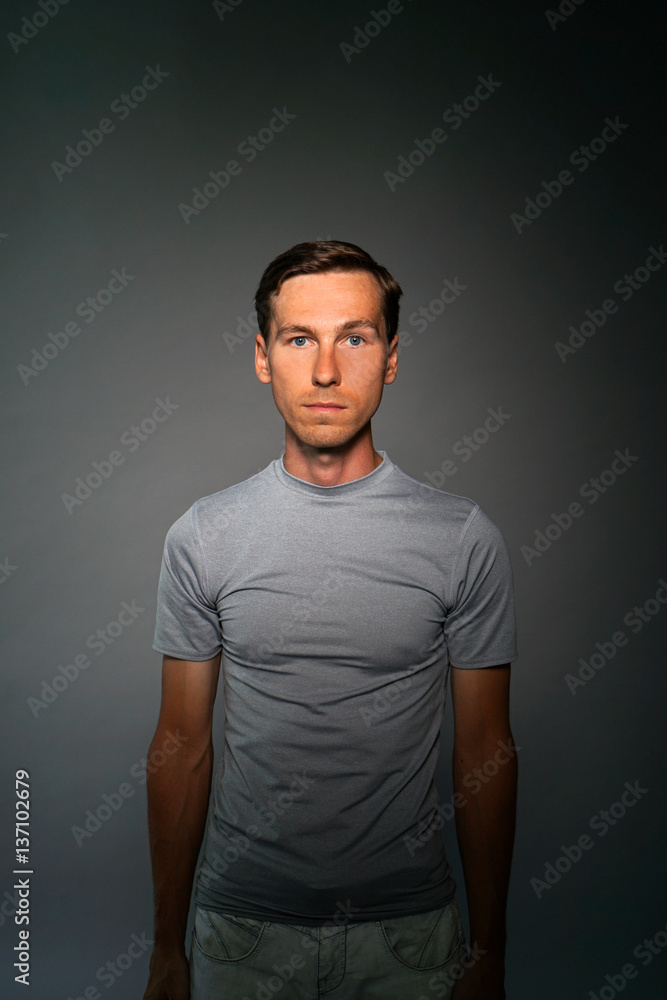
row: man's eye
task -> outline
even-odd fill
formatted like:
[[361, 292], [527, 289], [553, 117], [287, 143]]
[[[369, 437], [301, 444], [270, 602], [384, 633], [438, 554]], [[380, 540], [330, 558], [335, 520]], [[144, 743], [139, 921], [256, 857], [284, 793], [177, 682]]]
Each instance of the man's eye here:
[[[300, 344], [295, 344], [298, 341], [304, 341], [308, 338], [304, 335], [300, 335], [290, 339], [289, 343], [293, 343], [297, 346], [303, 346]], [[357, 344], [352, 345], [354, 346], [360, 346], [360, 344], [364, 342], [362, 335], [348, 335], [347, 339], [355, 339], [361, 343]]]

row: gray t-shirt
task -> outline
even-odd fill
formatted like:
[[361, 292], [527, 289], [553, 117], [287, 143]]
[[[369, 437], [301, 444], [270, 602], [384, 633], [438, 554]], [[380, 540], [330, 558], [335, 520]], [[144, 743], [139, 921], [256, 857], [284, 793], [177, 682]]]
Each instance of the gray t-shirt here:
[[346, 919], [371, 920], [422, 912], [444, 905], [456, 889], [445, 854], [434, 778], [449, 667], [476, 668], [508, 663], [517, 657], [511, 568], [507, 549], [498, 529], [473, 501], [416, 482], [379, 450], [383, 462], [365, 477], [326, 488], [289, 475], [281, 457], [247, 480], [195, 502], [167, 533], [160, 578], [154, 650], [172, 657], [202, 662], [222, 651], [221, 683], [225, 714], [223, 754], [215, 772], [204, 859], [197, 880], [196, 902], [215, 911], [282, 922], [317, 924], [332, 920], [347, 906]]

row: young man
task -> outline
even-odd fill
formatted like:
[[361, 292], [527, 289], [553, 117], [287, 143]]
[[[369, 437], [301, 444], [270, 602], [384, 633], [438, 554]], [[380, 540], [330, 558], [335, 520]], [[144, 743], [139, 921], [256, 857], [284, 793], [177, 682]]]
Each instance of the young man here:
[[[255, 368], [259, 380], [270, 385], [285, 426], [285, 453], [252, 478], [196, 502], [168, 531], [160, 579], [154, 649], [163, 654], [162, 706], [151, 751], [160, 749], [178, 731], [178, 747], [148, 779], [149, 821], [155, 892], [155, 942], [145, 1000], [306, 1000], [329, 997], [333, 1000], [503, 1000], [506, 902], [515, 820], [516, 757], [508, 715], [510, 661], [516, 657], [511, 568], [502, 535], [474, 502], [418, 483], [372, 446], [371, 422], [385, 386], [397, 378], [399, 286], [390, 273], [354, 244], [321, 241], [297, 245], [269, 264], [258, 287]], [[193, 878], [206, 821], [213, 766], [212, 713], [223, 655], [224, 751], [215, 775], [204, 857], [197, 877], [195, 925], [189, 964], [184, 941]], [[455, 724], [453, 801], [439, 806], [433, 781], [449, 671]], [[455, 814], [468, 898], [471, 949], [464, 938], [440, 829]]]

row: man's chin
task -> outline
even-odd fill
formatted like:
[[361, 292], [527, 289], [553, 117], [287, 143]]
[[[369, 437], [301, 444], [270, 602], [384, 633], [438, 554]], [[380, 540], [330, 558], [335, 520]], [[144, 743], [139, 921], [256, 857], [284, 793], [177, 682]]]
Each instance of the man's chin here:
[[320, 435], [318, 436], [312, 436], [301, 438], [304, 444], [314, 448], [323, 449], [330, 449], [343, 447], [349, 442], [350, 437], [341, 435]]
[[339, 429], [321, 426], [317, 428], [302, 428], [296, 431], [294, 436], [304, 445], [315, 448], [335, 448], [343, 446], [349, 442], [353, 436], [349, 432], [345, 432]]

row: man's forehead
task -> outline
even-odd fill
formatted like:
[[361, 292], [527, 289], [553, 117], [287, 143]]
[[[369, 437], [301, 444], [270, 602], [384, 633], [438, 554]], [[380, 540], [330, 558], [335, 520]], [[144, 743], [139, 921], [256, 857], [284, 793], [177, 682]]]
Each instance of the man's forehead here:
[[322, 272], [305, 273], [293, 275], [285, 279], [281, 284], [280, 292], [298, 287], [333, 286], [365, 287], [379, 290], [379, 286], [373, 274], [364, 270], [350, 270], [335, 269]]
[[325, 309], [344, 307], [345, 303], [364, 300], [378, 310], [382, 310], [382, 297], [380, 287], [371, 273], [362, 271], [333, 271], [329, 272], [292, 276], [284, 281], [274, 299], [274, 310], [281, 313], [293, 307], [314, 312]]

